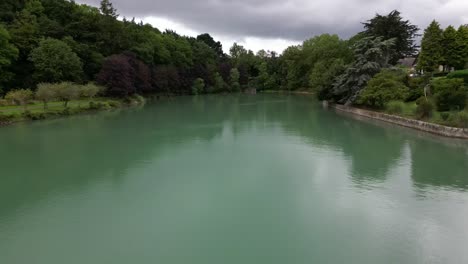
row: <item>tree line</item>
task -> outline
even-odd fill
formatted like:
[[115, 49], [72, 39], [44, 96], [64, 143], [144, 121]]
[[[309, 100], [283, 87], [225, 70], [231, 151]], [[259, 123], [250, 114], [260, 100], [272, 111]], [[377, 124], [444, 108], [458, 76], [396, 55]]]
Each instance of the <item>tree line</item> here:
[[39, 83], [53, 83], [70, 82], [81, 84], [92, 82], [106, 87], [106, 96], [121, 97], [149, 93], [190, 94], [238, 92], [250, 88], [261, 90], [291, 90], [307, 89], [316, 93], [319, 99], [351, 104], [382, 105], [391, 100], [404, 98], [414, 100], [423, 95], [423, 88], [431, 79], [413, 80], [405, 79], [403, 84], [407, 89], [401, 89], [401, 71], [393, 69], [401, 58], [419, 56], [416, 70], [434, 75], [442, 64], [442, 72], [467, 68], [468, 61], [468, 26], [462, 25], [456, 30], [452, 25], [443, 30], [435, 20], [425, 31], [419, 48], [416, 43], [420, 29], [407, 20], [396, 10], [384, 15], [379, 14], [363, 23], [363, 31], [346, 40], [332, 34], [322, 34], [306, 40], [300, 45], [288, 47], [282, 54], [263, 50], [255, 53], [236, 43], [224, 54], [222, 45], [208, 34], [202, 34], [196, 37], [182, 36], [170, 30], [162, 32], [153, 26], [125, 18], [119, 19], [118, 11], [109, 0], [102, 0], [99, 7], [93, 7], [66, 0], [4, 0], [0, 4], [0, 93], [5, 94], [11, 90], [20, 88], [36, 90]]

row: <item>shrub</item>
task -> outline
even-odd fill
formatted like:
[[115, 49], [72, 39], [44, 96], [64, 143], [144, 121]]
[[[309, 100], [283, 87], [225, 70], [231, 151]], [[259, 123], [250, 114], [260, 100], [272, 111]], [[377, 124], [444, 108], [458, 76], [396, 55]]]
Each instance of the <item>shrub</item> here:
[[432, 91], [436, 100], [437, 109], [440, 111], [459, 110], [463, 109], [466, 104], [467, 92], [465, 88], [464, 89], [463, 79], [454, 79], [442, 78], [438, 78], [431, 81]]
[[205, 85], [204, 79], [198, 78], [194, 80], [192, 87], [192, 93], [193, 95], [197, 95], [203, 92]]
[[464, 128], [468, 128], [468, 112], [463, 111], [458, 113], [455, 116], [455, 121], [457, 126], [460, 127]]
[[400, 101], [392, 101], [388, 103], [387, 102], [386, 108], [386, 112], [390, 114], [401, 114], [403, 111], [404, 107], [404, 103]]
[[426, 77], [415, 77], [409, 79], [409, 93], [407, 98], [406, 99], [407, 102], [414, 101], [423, 96], [424, 96], [424, 87], [427, 85], [428, 81]]
[[97, 110], [109, 108], [110, 107], [109, 104], [107, 104], [103, 102], [96, 102], [92, 101], [90, 102], [89, 103], [89, 109], [93, 110]]
[[463, 79], [459, 79], [439, 78], [434, 78], [431, 83], [432, 92], [434, 95], [444, 90], [449, 90], [453, 91], [463, 89], [464, 83], [463, 84]]
[[41, 83], [37, 85], [37, 90], [35, 94], [35, 98], [43, 102], [45, 111], [48, 107], [48, 102], [56, 98], [57, 97], [56, 90], [53, 84], [45, 83]]
[[0, 99], [0, 106], [8, 106], [11, 104], [7, 101], [9, 100], [4, 99]]
[[52, 88], [54, 91], [56, 98], [59, 99], [64, 102], [64, 107], [67, 108], [68, 106], [68, 102], [79, 97], [80, 93], [80, 86], [77, 85], [70, 82], [64, 82], [56, 84], [52, 84]]
[[107, 103], [109, 104], [108, 105], [113, 108], [117, 108], [121, 107], [121, 103], [118, 101], [111, 101]]
[[25, 111], [23, 114], [24, 117], [29, 119], [32, 120], [42, 120], [46, 118], [46, 115], [43, 113], [34, 113], [30, 111]]
[[468, 69], [464, 69], [466, 70], [461, 70], [452, 72], [447, 75], [447, 78], [452, 79], [463, 79], [465, 84], [467, 84], [468, 86]]
[[431, 117], [434, 109], [434, 107], [431, 101], [428, 100], [424, 97], [422, 97], [416, 101], [417, 105], [415, 112], [417, 118], [422, 119], [428, 118]]
[[468, 128], [468, 112], [463, 111], [451, 115], [449, 119], [448, 120], [447, 124], [451, 126], [464, 128]]
[[5, 114], [1, 112], [0, 113], [0, 121], [6, 122], [11, 121], [14, 117], [14, 115], [12, 114]]
[[15, 103], [16, 104], [21, 105], [23, 106], [25, 111], [27, 110], [27, 106], [30, 101], [33, 97], [33, 93], [31, 90], [27, 89], [22, 89], [18, 90], [9, 91], [5, 97], [5, 99]]
[[443, 113], [440, 113], [442, 120], [447, 121], [450, 117], [450, 113], [446, 112], [441, 112]]
[[406, 78], [406, 74], [403, 70], [399, 69], [384, 69], [370, 80], [365, 88], [361, 92], [357, 101], [360, 104], [366, 105], [372, 107], [382, 108], [385, 104], [393, 100], [403, 100], [407, 98], [409, 92], [407, 87], [405, 85]]
[[89, 98], [91, 99], [101, 93], [104, 93], [106, 89], [102, 86], [99, 86], [93, 83], [88, 83], [88, 84], [76, 87], [79, 89], [79, 95], [80, 97]]
[[437, 108], [438, 111], [461, 110], [465, 108], [466, 104], [467, 95], [465, 91], [463, 90], [454, 91], [448, 90], [444, 90], [439, 92], [434, 96]]

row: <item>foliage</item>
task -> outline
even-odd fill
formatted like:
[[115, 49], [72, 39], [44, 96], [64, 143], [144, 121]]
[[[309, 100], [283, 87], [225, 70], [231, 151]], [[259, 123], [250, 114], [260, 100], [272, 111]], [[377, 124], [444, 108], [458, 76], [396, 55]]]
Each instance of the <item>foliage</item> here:
[[50, 84], [51, 88], [54, 92], [56, 98], [64, 102], [64, 107], [67, 108], [68, 106], [69, 101], [73, 100], [78, 98], [80, 94], [80, 87], [77, 85], [73, 83], [69, 82], [64, 82], [60, 83]]
[[459, 127], [466, 128], [468, 128], [468, 112], [464, 111], [462, 111], [457, 113], [456, 113], [454, 117], [455, 124]]
[[434, 95], [438, 111], [460, 110], [464, 108], [466, 104], [467, 92], [465, 88], [464, 89], [463, 79], [436, 78], [431, 83], [432, 91]]
[[241, 90], [241, 88], [239, 82], [240, 75], [239, 71], [235, 68], [233, 68], [230, 72], [230, 85], [233, 91], [237, 92]]
[[387, 15], [382, 15], [378, 14], [373, 18], [364, 23], [363, 23], [365, 30], [363, 33], [368, 36], [377, 37], [382, 37], [383, 40], [387, 40], [394, 39], [395, 41], [393, 48], [396, 52], [391, 54], [390, 63], [394, 65], [400, 58], [402, 58], [415, 55], [418, 47], [415, 43], [415, 38], [419, 36], [418, 32], [419, 28], [408, 20], [403, 19], [400, 12], [396, 10], [394, 10]]
[[97, 77], [97, 83], [101, 85], [106, 86], [109, 95], [116, 96], [125, 97], [133, 94], [137, 92], [135, 85], [136, 80], [135, 69], [134, 65], [131, 64], [129, 57], [123, 54], [115, 55], [108, 58], [104, 61], [103, 66], [100, 72]]
[[447, 78], [452, 79], [463, 79], [466, 86], [467, 84], [468, 86], [468, 69], [464, 69], [466, 70], [461, 70], [452, 72], [447, 75]]
[[11, 78], [11, 74], [8, 70], [7, 67], [11, 65], [11, 64], [18, 56], [19, 52], [17, 48], [10, 42], [11, 38], [7, 30], [0, 23], [0, 93], [2, 89], [2, 83], [9, 80]]
[[197, 95], [201, 93], [203, 93], [205, 87], [205, 83], [203, 79], [199, 78], [198, 78], [194, 80], [192, 87], [192, 93], [193, 95]]
[[409, 78], [408, 83], [409, 89], [409, 93], [407, 98], [406, 99], [407, 102], [412, 101], [414, 101], [423, 96], [424, 96], [424, 89], [429, 83], [430, 79], [427, 75], [425, 76]]
[[48, 109], [48, 102], [56, 98], [57, 97], [56, 90], [53, 84], [45, 83], [42, 83], [38, 84], [37, 89], [35, 93], [35, 98], [38, 100], [42, 101], [44, 105], [44, 110]]
[[108, 0], [101, 0], [100, 6], [100, 10], [103, 15], [108, 16], [113, 18], [117, 18], [118, 17], [117, 10], [114, 8], [112, 3]]
[[219, 57], [224, 57], [224, 53], [223, 51], [221, 42], [217, 41], [216, 41], [207, 33], [205, 33], [197, 36], [197, 40], [202, 42], [209, 46], [216, 54]]
[[442, 42], [443, 50], [442, 48], [443, 65], [446, 65], [447, 68], [453, 67], [457, 64], [459, 59], [460, 59], [459, 56], [458, 52], [453, 52], [457, 50], [457, 42], [456, 44], [457, 37], [457, 33], [456, 29], [452, 26], [448, 26], [444, 31], [443, 34]]
[[221, 75], [217, 72], [216, 71], [214, 78], [214, 84], [212, 93], [213, 92], [220, 92], [224, 90], [226, 86], [226, 84]]
[[463, 79], [459, 79], [439, 78], [434, 78], [431, 82], [432, 90], [433, 94], [436, 94], [442, 91], [447, 90], [459, 90], [463, 89]]
[[421, 44], [421, 51], [419, 57], [418, 68], [425, 71], [429, 72], [433, 72], [437, 70], [440, 64], [442, 64], [443, 58], [443, 47], [442, 43], [443, 35], [443, 31], [440, 27], [440, 25], [437, 21], [433, 20], [429, 26], [425, 29]]
[[319, 100], [328, 100], [332, 99], [333, 95], [332, 94], [333, 84], [337, 76], [343, 73], [345, 69], [345, 62], [341, 59], [333, 59], [331, 60], [322, 60], [316, 63], [314, 67], [309, 76], [309, 85], [312, 90], [316, 91]]
[[408, 95], [408, 88], [405, 84], [407, 77], [406, 72], [400, 69], [396, 68], [397, 69], [385, 69], [376, 75], [368, 82], [367, 86], [363, 89], [358, 98], [357, 103], [372, 107], [380, 108], [384, 107], [386, 103], [395, 100], [404, 100]]
[[404, 107], [404, 103], [400, 101], [391, 101], [387, 103], [385, 107], [386, 107], [386, 112], [390, 114], [401, 114], [403, 111]]
[[48, 38], [49, 39], [42, 40], [37, 48], [32, 51], [30, 59], [34, 63], [35, 71], [34, 77], [37, 81], [48, 82], [73, 81], [77, 81], [81, 80], [83, 72], [82, 69], [82, 64], [80, 59], [65, 42], [56, 39]]
[[33, 93], [31, 90], [27, 89], [20, 89], [18, 90], [14, 90], [7, 93], [5, 97], [6, 100], [9, 100], [15, 103], [15, 104], [22, 105], [24, 108], [24, 110], [27, 110], [27, 105], [33, 98]]
[[443, 90], [435, 94], [435, 100], [438, 112], [439, 111], [460, 110], [464, 108], [466, 105], [467, 96], [467, 92], [463, 90], [458, 90], [446, 89], [448, 90]]
[[81, 86], [79, 86], [79, 96], [82, 97], [91, 99], [95, 97], [100, 93], [102, 93], [105, 91], [105, 87], [99, 86], [93, 83], [88, 83], [88, 84]]
[[434, 107], [433, 103], [431, 101], [424, 97], [422, 97], [416, 101], [417, 105], [416, 109], [415, 110], [416, 117], [420, 119], [426, 119], [431, 117], [433, 113]]
[[357, 42], [354, 48], [355, 60], [346, 70], [342, 75], [338, 76], [333, 88], [333, 95], [340, 103], [353, 103], [357, 98], [362, 89], [366, 86], [367, 82], [384, 67], [388, 67], [392, 52], [392, 48], [394, 44], [394, 40], [383, 40], [379, 36], [378, 38], [366, 37]]

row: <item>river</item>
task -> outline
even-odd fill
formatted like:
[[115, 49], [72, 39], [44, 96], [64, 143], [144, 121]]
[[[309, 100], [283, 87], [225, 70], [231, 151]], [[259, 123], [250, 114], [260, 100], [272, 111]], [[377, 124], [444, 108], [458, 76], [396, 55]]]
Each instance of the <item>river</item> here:
[[385, 263], [468, 263], [468, 141], [443, 138], [375, 121], [361, 120], [325, 109], [310, 96], [240, 95], [231, 96], [181, 97], [157, 101], [140, 108], [13, 125], [0, 129], [0, 264], [97, 264], [110, 263], [213, 264]]

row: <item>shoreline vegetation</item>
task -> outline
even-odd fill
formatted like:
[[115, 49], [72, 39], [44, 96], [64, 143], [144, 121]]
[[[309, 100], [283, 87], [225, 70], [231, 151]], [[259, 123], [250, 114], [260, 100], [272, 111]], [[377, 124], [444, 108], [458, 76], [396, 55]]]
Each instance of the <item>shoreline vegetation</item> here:
[[[261, 50], [255, 53], [235, 43], [225, 52], [221, 43], [207, 33], [194, 37], [183, 36], [171, 30], [161, 31], [153, 25], [121, 17], [110, 0], [101, 0], [99, 7], [81, 4], [68, 0], [3, 0], [0, 4], [0, 122], [32, 120], [75, 114], [81, 112], [121, 107], [153, 94], [174, 96], [183, 95], [271, 92], [313, 94], [318, 100], [447, 126], [468, 128], [468, 24], [443, 27], [435, 20], [422, 31], [397, 10], [377, 15], [362, 23], [362, 31], [346, 40], [332, 34], [315, 35], [298, 45], [288, 47], [280, 54], [273, 51]], [[421, 46], [416, 40], [422, 35]]]

